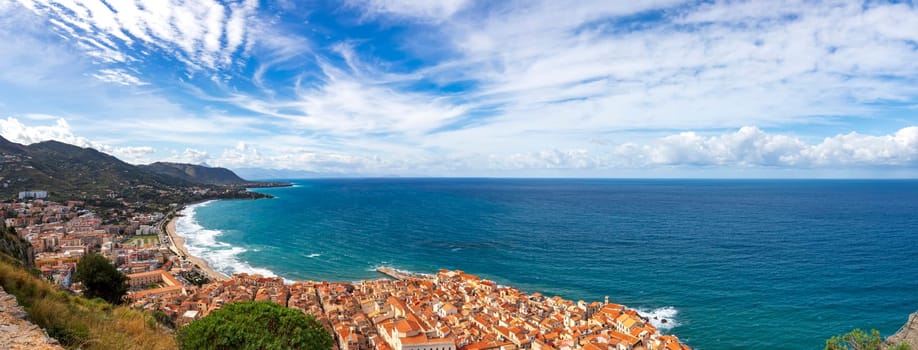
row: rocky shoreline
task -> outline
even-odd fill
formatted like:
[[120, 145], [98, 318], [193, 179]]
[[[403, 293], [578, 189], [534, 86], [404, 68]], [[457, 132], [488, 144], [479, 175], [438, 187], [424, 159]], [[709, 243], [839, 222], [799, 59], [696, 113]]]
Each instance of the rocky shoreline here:
[[912, 349], [918, 349], [918, 311], [910, 315], [908, 320], [899, 331], [887, 338], [883, 348], [888, 348], [901, 343], [909, 344]]
[[15, 296], [8, 294], [0, 286], [0, 348], [13, 350], [18, 349], [63, 349], [58, 343], [56, 339], [50, 337], [43, 329], [27, 320], [27, 314], [23, 308], [19, 306]]

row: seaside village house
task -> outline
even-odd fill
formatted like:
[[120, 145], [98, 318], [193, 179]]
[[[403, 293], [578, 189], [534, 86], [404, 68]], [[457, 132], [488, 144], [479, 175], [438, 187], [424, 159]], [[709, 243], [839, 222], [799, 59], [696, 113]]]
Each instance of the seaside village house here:
[[[164, 270], [157, 270], [145, 272], [135, 273], [127, 275], [131, 292], [128, 296], [133, 300], [137, 300], [150, 297], [159, 297], [181, 295], [187, 295], [185, 287], [170, 273]], [[147, 289], [143, 289], [149, 286], [158, 286], [157, 288]]]
[[456, 350], [455, 339], [449, 336], [448, 328], [435, 328], [427, 330], [422, 330], [417, 318], [402, 301], [394, 297], [389, 297], [386, 304], [389, 308], [389, 314], [393, 316], [377, 323], [377, 329], [382, 338], [396, 350]]

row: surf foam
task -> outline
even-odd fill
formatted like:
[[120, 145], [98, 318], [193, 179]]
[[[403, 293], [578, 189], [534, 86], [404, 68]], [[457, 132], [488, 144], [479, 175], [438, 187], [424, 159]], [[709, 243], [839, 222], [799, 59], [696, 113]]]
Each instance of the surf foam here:
[[196, 210], [213, 202], [212, 201], [190, 205], [181, 211], [182, 216], [176, 221], [176, 234], [184, 238], [186, 248], [190, 254], [202, 259], [212, 268], [222, 273], [229, 275], [236, 273], [251, 273], [271, 277], [277, 276], [273, 271], [263, 268], [255, 267], [242, 260], [239, 255], [247, 251], [246, 249], [218, 241], [218, 237], [222, 235], [223, 231], [204, 228], [196, 221]]
[[643, 309], [636, 309], [640, 315], [648, 319], [651, 324], [661, 331], [670, 329], [680, 325], [676, 318], [678, 310], [671, 306], [663, 307], [649, 310]]

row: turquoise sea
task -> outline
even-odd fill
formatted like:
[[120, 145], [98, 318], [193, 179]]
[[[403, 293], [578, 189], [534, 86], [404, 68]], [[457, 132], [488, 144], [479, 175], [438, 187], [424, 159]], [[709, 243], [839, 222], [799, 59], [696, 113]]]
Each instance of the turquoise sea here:
[[295, 181], [295, 187], [257, 190], [277, 196], [269, 200], [209, 202], [187, 208], [176, 228], [186, 237], [189, 250], [225, 273], [255, 272], [297, 280], [355, 280], [382, 277], [372, 270], [380, 264], [418, 272], [434, 272], [442, 268], [465, 270], [523, 290], [561, 296], [570, 299], [599, 300], [608, 295], [612, 301], [675, 320], [666, 329], [697, 349], [821, 349], [827, 337], [858, 327], [879, 329], [884, 336], [895, 332], [918, 307], [918, 181], [881, 180], [629, 180], [435, 179], [325, 179]]

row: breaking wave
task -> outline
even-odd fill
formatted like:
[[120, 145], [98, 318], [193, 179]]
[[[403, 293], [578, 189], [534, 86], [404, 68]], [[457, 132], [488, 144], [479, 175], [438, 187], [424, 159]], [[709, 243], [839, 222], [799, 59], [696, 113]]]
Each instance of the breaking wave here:
[[663, 307], [649, 310], [643, 309], [637, 309], [638, 313], [642, 316], [648, 319], [650, 323], [660, 330], [668, 330], [680, 325], [676, 317], [678, 313], [678, 310], [670, 306]]
[[267, 269], [255, 267], [244, 261], [240, 257], [247, 249], [218, 241], [218, 237], [224, 233], [222, 231], [205, 228], [198, 223], [195, 216], [197, 209], [208, 205], [214, 201], [209, 201], [201, 203], [190, 205], [181, 211], [182, 216], [176, 220], [176, 234], [184, 238], [185, 246], [189, 254], [203, 259], [211, 268], [227, 275], [231, 275], [235, 273], [254, 273], [266, 276], [278, 276], [272, 271]]

